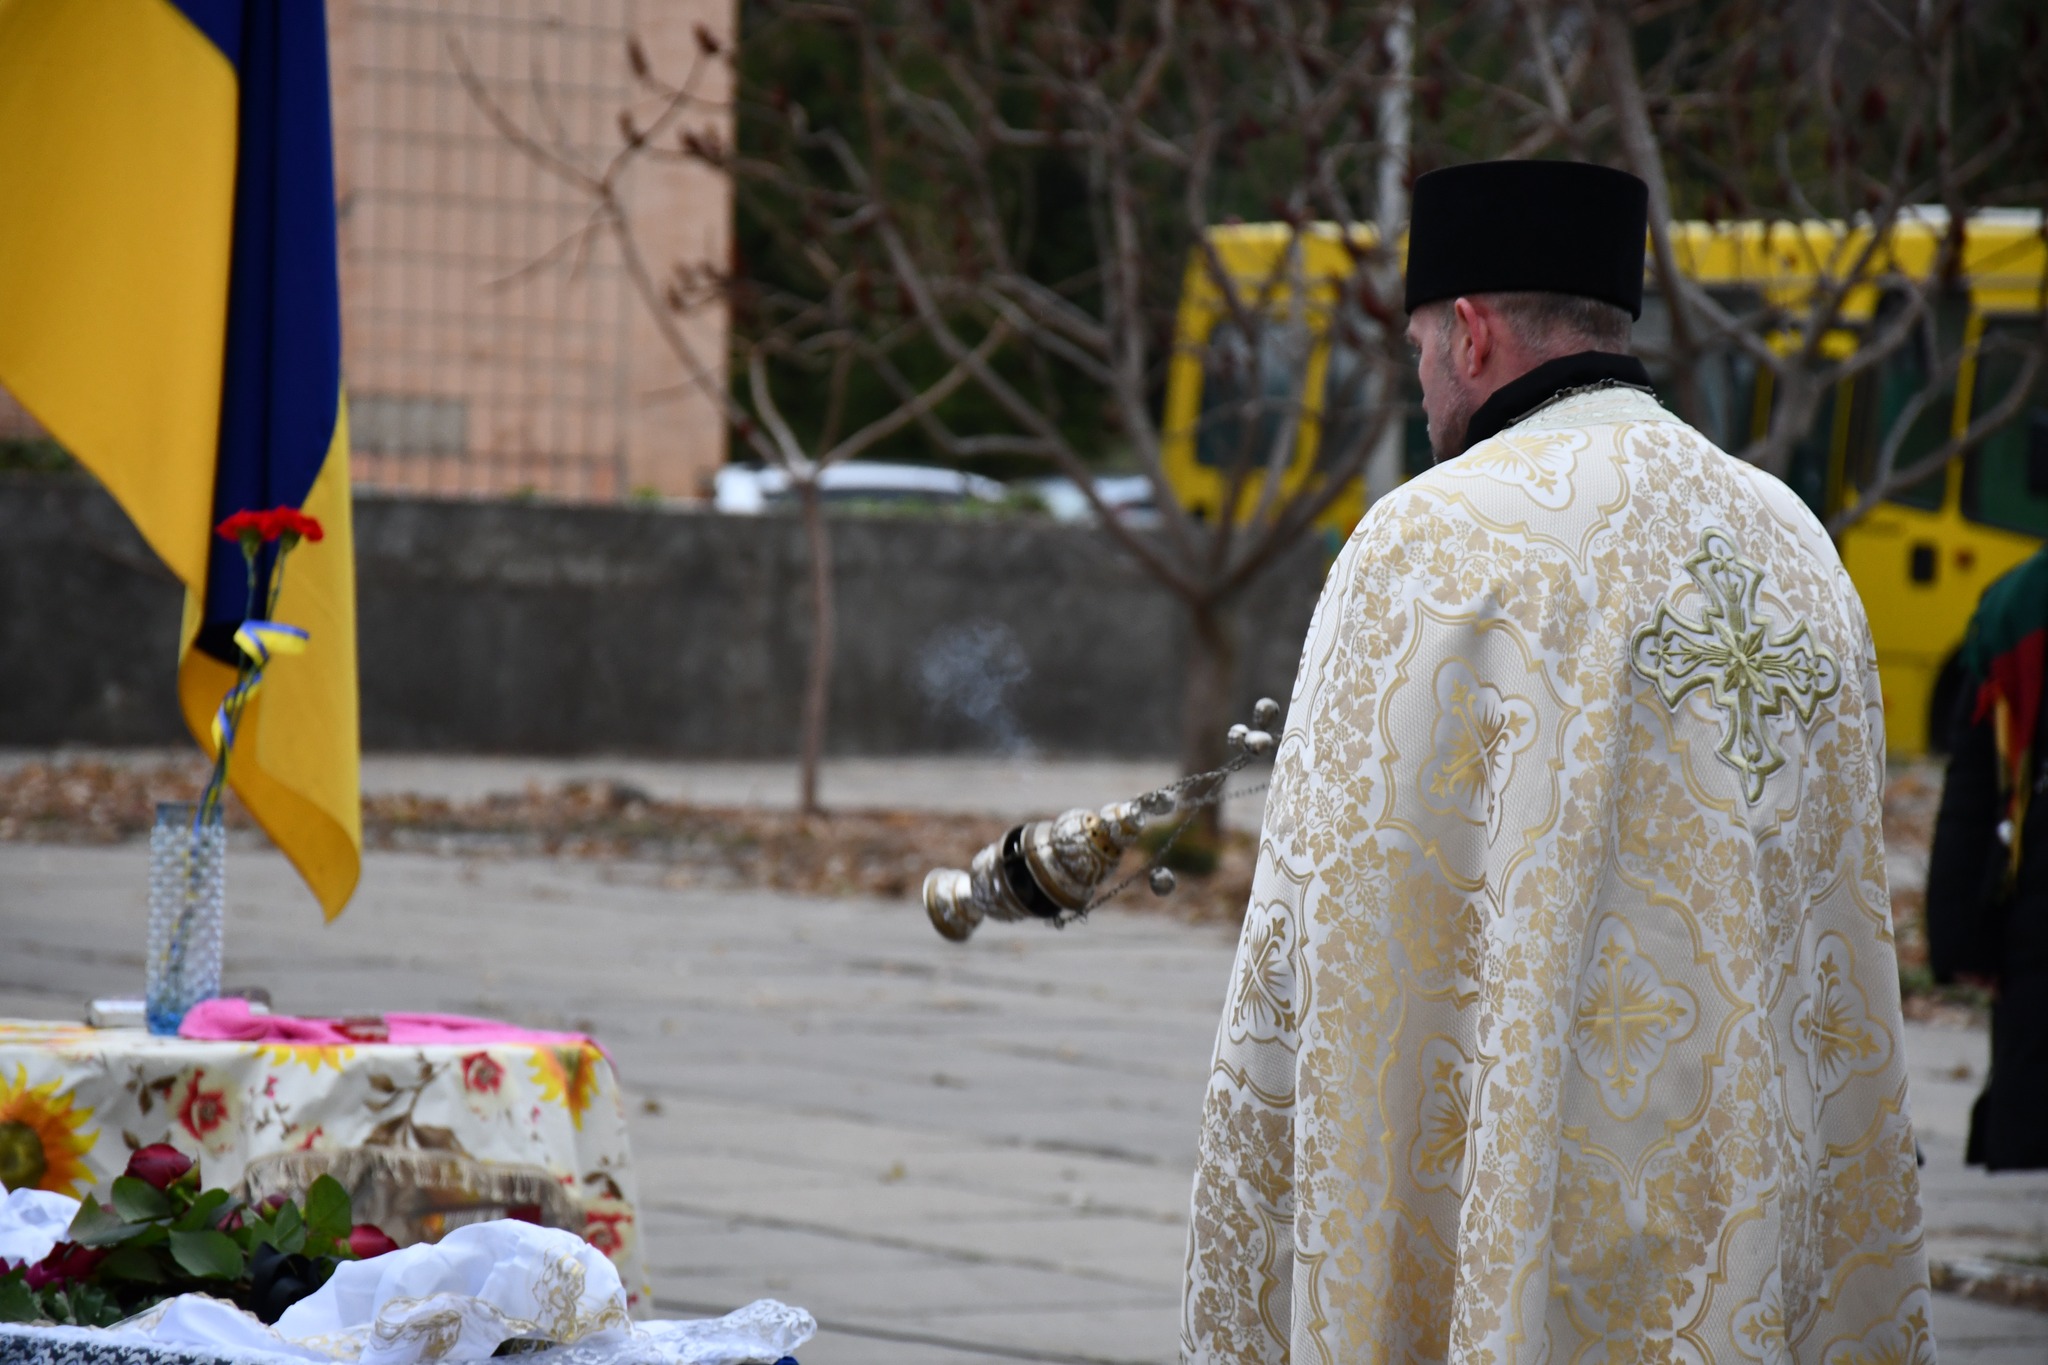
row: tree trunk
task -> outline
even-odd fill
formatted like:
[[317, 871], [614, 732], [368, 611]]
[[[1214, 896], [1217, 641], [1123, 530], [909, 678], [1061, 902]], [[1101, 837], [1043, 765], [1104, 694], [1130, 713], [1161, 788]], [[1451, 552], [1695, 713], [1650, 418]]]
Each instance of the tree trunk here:
[[802, 721], [799, 808], [804, 815], [823, 814], [819, 797], [819, 774], [825, 737], [836, 634], [833, 580], [829, 534], [819, 490], [814, 480], [795, 480], [806, 540], [810, 572], [811, 633]]
[[[1184, 775], [1218, 768], [1230, 757], [1225, 735], [1233, 720], [1239, 643], [1232, 623], [1223, 608], [1212, 603], [1189, 607], [1190, 638], [1184, 690], [1181, 759]], [[1221, 803], [1207, 807], [1185, 838], [1198, 838], [1213, 848], [1221, 830]]]

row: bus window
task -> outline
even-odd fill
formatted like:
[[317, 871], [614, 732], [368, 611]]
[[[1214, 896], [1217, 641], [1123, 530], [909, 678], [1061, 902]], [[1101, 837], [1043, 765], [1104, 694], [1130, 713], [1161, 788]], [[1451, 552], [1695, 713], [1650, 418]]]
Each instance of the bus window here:
[[1816, 408], [1809, 426], [1794, 445], [1787, 469], [1786, 482], [1818, 516], [1824, 518], [1829, 515], [1828, 478], [1829, 455], [1840, 391], [1836, 390], [1825, 396]]
[[[1807, 428], [1794, 444], [1783, 480], [1819, 518], [1826, 519], [1831, 513], [1830, 466], [1838, 435], [1843, 432], [1848, 394], [1839, 384], [1822, 397]], [[1774, 375], [1760, 371], [1757, 381], [1760, 390], [1766, 394], [1767, 410], [1775, 417], [1777, 396]]]
[[1336, 464], [1358, 455], [1357, 444], [1369, 438], [1370, 367], [1357, 347], [1334, 335], [1330, 342], [1325, 371], [1317, 454], [1317, 468], [1326, 470]]
[[[1938, 301], [1937, 318], [1922, 325], [1909, 340], [1883, 359], [1860, 387], [1863, 391], [1849, 459], [1848, 475], [1859, 490], [1868, 490], [1879, 480], [1878, 458], [1910, 404], [1929, 386], [1933, 346], [1926, 328], [1947, 323], [1946, 315]], [[1945, 385], [1929, 396], [1909, 425], [1895, 452], [1891, 469], [1906, 470], [1941, 448], [1950, 436], [1954, 397], [1953, 385]], [[1946, 496], [1946, 469], [1937, 469], [1915, 482], [1892, 490], [1888, 501], [1925, 510], [1939, 509]], [[1884, 331], [1890, 310], [1901, 305], [1894, 297], [1883, 302], [1873, 331]]]
[[[1757, 364], [1753, 357], [1733, 346], [1722, 346], [1701, 353], [1695, 373], [1698, 395], [1703, 408], [1700, 431], [1722, 450], [1739, 454], [1754, 440], [1753, 420]], [[1632, 328], [1631, 347], [1649, 371], [1652, 385], [1662, 401], [1676, 410], [1680, 401], [1672, 353], [1672, 331], [1668, 301], [1660, 291], [1653, 288], [1645, 292], [1642, 314]], [[1739, 318], [1750, 319], [1765, 307], [1756, 290], [1716, 286], [1705, 291], [1718, 306]], [[1694, 328], [1706, 325], [1706, 319], [1695, 316]]]
[[[1307, 359], [1307, 330], [1299, 324], [1274, 322], [1261, 328], [1257, 350], [1234, 322], [1221, 321], [1212, 329], [1204, 356], [1204, 374], [1195, 444], [1197, 462], [1215, 469], [1233, 469], [1241, 464], [1262, 465], [1270, 458], [1274, 441], [1281, 436], [1282, 422], [1296, 402]], [[1255, 422], [1247, 441], [1246, 417]]]
[[[1979, 522], [2036, 536], [2048, 536], [2048, 405], [2048, 386], [2036, 375], [2028, 399], [2016, 418], [1989, 436], [1965, 458], [1964, 514]], [[1998, 406], [2022, 373], [2030, 333], [2038, 334], [2038, 327], [2006, 324], [1987, 327], [1981, 343], [1971, 397], [1972, 417]]]
[[[1955, 353], [1970, 319], [1970, 297], [1963, 291], [1943, 290], [1916, 326], [1910, 339], [1865, 374], [1854, 439], [1849, 448], [1849, 480], [1865, 492], [1878, 482], [1878, 458], [1910, 405], [1935, 382], [1935, 355]], [[1928, 393], [1892, 456], [1891, 470], [1909, 469], [1946, 444], [1956, 413], [1956, 387], [1945, 374], [1934, 393]], [[1944, 467], [1887, 494], [1885, 500], [1932, 512], [1948, 499], [1948, 469]], [[1904, 296], [1890, 293], [1878, 302], [1878, 314], [1869, 332], [1873, 335], [1885, 333], [1897, 311], [1908, 305]]]
[[1739, 454], [1748, 447], [1757, 434], [1754, 430], [1755, 396], [1759, 368], [1756, 360], [1745, 352], [1731, 348], [1703, 355], [1698, 371], [1699, 390], [1704, 409], [1704, 434], [1723, 451]]
[[[1318, 464], [1323, 468], [1355, 451], [1353, 444], [1370, 436], [1367, 411], [1369, 367], [1356, 347], [1333, 339], [1326, 367]], [[1408, 479], [1430, 468], [1434, 463], [1421, 402], [1419, 380], [1412, 365], [1403, 365], [1398, 392], [1401, 408], [1397, 416], [1402, 431], [1402, 474]]]

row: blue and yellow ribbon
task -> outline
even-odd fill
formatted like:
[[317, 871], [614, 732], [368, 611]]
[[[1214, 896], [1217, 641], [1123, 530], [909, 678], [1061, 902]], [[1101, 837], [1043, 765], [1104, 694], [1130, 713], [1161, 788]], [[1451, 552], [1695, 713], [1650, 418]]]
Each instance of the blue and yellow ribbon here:
[[235, 642], [259, 672], [276, 656], [303, 654], [307, 646], [310, 634], [304, 629], [283, 623], [259, 619], [250, 619], [243, 622], [234, 635]]
[[309, 633], [304, 629], [284, 623], [252, 618], [243, 622], [234, 634], [234, 641], [252, 665], [252, 671], [225, 695], [213, 718], [212, 737], [217, 749], [231, 747], [234, 741], [235, 721], [248, 701], [256, 694], [263, 680], [264, 670], [275, 657], [301, 655], [307, 648]]

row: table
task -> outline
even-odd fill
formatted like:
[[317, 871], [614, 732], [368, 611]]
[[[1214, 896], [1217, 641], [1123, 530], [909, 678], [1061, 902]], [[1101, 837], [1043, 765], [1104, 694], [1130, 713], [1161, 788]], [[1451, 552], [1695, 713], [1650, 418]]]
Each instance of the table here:
[[637, 1191], [618, 1086], [609, 1062], [596, 1046], [501, 1042], [478, 1046], [365, 1043], [342, 1046], [200, 1041], [59, 1023], [0, 1019], [0, 1181], [104, 1199], [136, 1147], [166, 1141], [199, 1161], [204, 1186], [231, 1188], [254, 1200], [272, 1193], [298, 1194], [323, 1171], [352, 1189], [358, 1221], [375, 1223], [402, 1245], [433, 1239], [454, 1226], [496, 1217], [519, 1217], [576, 1231], [617, 1265], [634, 1316], [645, 1317], [652, 1302], [637, 1224]]

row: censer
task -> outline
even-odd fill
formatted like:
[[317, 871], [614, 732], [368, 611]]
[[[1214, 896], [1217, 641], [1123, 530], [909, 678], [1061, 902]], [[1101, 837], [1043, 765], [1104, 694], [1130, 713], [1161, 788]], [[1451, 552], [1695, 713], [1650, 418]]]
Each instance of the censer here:
[[[1142, 875], [1156, 895], [1170, 895], [1177, 882], [1162, 860], [1195, 811], [1222, 799], [1224, 781], [1255, 758], [1272, 752], [1276, 742], [1271, 730], [1281, 715], [1277, 701], [1265, 697], [1253, 707], [1253, 725], [1233, 724], [1226, 737], [1234, 756], [1223, 766], [1096, 810], [1072, 809], [1051, 819], [1020, 824], [977, 852], [967, 869], [934, 869], [923, 881], [922, 896], [930, 921], [942, 936], [964, 942], [984, 920], [1038, 920], [1061, 927], [1117, 895]], [[1104, 885], [1126, 852], [1149, 826], [1179, 811], [1185, 818], [1144, 870], [1105, 890]]]

